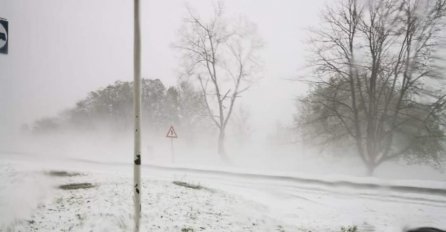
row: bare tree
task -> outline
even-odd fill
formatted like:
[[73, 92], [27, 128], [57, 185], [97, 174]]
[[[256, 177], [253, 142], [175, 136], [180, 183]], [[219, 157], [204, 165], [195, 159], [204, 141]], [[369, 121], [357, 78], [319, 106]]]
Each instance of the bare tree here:
[[183, 53], [183, 59], [187, 74], [195, 79], [202, 92], [205, 106], [212, 121], [219, 131], [218, 142], [218, 152], [224, 160], [228, 160], [226, 156], [225, 144], [226, 129], [232, 114], [236, 101], [251, 85], [255, 79], [255, 75], [259, 67], [257, 60], [257, 52], [262, 45], [256, 33], [255, 26], [246, 20], [232, 21], [224, 19], [223, 5], [219, 2], [214, 8], [214, 14], [208, 19], [203, 19], [198, 16], [188, 7], [189, 16], [185, 21], [180, 36], [180, 40], [176, 45]]
[[313, 32], [314, 57], [311, 61], [315, 68], [317, 79], [314, 83], [315, 87], [309, 97], [304, 100], [307, 112], [299, 120], [302, 125], [310, 125], [313, 131], [325, 135], [325, 142], [348, 138], [354, 142], [357, 152], [367, 167], [368, 173], [372, 174], [376, 167], [385, 161], [405, 155], [427, 155], [437, 161], [442, 148], [440, 139], [444, 138], [440, 117], [445, 105], [445, 96], [441, 86], [445, 84], [435, 66], [434, 50], [439, 47], [438, 38], [446, 10], [446, 0], [370, 0], [366, 1], [356, 0], [341, 0], [336, 7], [328, 7], [323, 17], [324, 25], [320, 30]]

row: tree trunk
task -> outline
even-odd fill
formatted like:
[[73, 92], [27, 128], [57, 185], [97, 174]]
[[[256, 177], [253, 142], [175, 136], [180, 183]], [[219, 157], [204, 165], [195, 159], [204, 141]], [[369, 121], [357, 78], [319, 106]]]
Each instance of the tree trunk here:
[[376, 169], [376, 165], [374, 164], [368, 163], [367, 166], [367, 176], [373, 176], [375, 169]]
[[226, 154], [225, 143], [225, 131], [221, 129], [219, 133], [218, 142], [218, 153], [223, 161], [226, 162], [230, 161], [229, 160]]

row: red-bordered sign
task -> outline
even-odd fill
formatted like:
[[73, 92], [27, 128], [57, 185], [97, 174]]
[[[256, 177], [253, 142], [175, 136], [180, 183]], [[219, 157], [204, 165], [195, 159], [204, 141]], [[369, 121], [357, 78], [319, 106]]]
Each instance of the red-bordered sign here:
[[168, 131], [166, 137], [169, 138], [178, 138], [178, 137], [173, 127], [174, 126], [171, 126]]

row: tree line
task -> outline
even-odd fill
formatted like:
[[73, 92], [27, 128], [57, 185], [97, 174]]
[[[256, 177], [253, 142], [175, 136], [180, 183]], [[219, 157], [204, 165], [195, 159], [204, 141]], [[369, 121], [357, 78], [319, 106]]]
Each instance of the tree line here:
[[[51, 133], [59, 130], [73, 130], [84, 131], [105, 129], [120, 132], [133, 130], [133, 82], [117, 81], [113, 84], [89, 93], [87, 97], [77, 102], [74, 107], [65, 111], [57, 116], [45, 118], [35, 121], [31, 126], [32, 133], [39, 134]], [[194, 89], [192, 85], [187, 82], [182, 82], [177, 86], [173, 86], [168, 88], [158, 79], [142, 79], [141, 84], [142, 94], [141, 99], [143, 118], [142, 123], [143, 127], [150, 128], [149, 133], [163, 133], [168, 129], [170, 125], [175, 125], [191, 137], [198, 131], [206, 131], [213, 130], [209, 126], [206, 110], [204, 106], [201, 93]]]

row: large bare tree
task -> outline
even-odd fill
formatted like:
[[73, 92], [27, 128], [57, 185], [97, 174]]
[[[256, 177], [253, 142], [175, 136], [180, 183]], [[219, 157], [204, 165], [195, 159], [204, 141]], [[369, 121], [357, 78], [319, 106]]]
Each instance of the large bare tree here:
[[353, 142], [360, 157], [367, 166], [368, 173], [372, 174], [377, 166], [386, 161], [405, 155], [429, 157], [438, 163], [438, 156], [443, 150], [441, 141], [444, 137], [444, 127], [441, 115], [444, 111], [445, 97], [443, 89], [445, 83], [436, 66], [435, 51], [439, 46], [439, 33], [443, 28], [446, 5], [446, 0], [340, 0], [335, 7], [328, 7], [323, 14], [323, 23], [320, 29], [313, 31], [313, 56], [311, 60], [317, 78], [312, 92], [304, 101], [305, 112], [300, 118], [301, 127], [313, 130], [307, 135], [322, 134], [325, 141], [334, 141], [346, 138]]
[[257, 56], [258, 51], [261, 46], [261, 42], [256, 33], [256, 26], [245, 19], [235, 20], [229, 20], [224, 17], [223, 5], [220, 2], [215, 5], [213, 14], [208, 18], [201, 18], [188, 7], [189, 16], [185, 19], [183, 27], [180, 33], [180, 40], [176, 45], [182, 52], [184, 65], [187, 75], [195, 80], [202, 92], [205, 106], [212, 121], [219, 131], [218, 142], [218, 152], [221, 156], [223, 160], [228, 160], [225, 149], [225, 142], [226, 130], [237, 100], [252, 84], [256, 78], [259, 68]]

